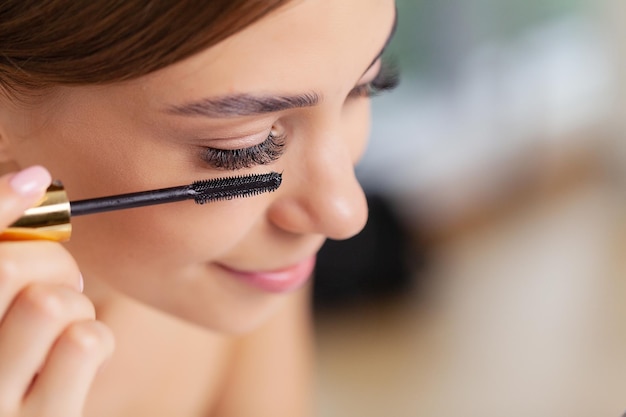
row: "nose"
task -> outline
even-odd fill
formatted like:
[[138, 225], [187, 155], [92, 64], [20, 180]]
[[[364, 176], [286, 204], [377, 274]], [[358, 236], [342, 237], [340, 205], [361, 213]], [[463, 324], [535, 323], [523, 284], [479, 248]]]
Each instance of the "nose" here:
[[268, 215], [271, 222], [276, 226], [288, 232], [299, 234], [321, 234], [328, 238], [338, 240], [350, 238], [362, 230], [367, 220], [368, 210], [365, 195], [354, 173], [354, 157], [348, 146], [329, 140], [322, 146], [309, 145], [298, 157], [292, 158], [292, 163], [286, 166], [283, 175], [283, 182], [276, 198], [269, 209]]

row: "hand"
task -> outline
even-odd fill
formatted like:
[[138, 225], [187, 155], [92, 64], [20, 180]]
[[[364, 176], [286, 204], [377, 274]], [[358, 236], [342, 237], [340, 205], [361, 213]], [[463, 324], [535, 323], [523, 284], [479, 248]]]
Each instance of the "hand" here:
[[[0, 417], [80, 417], [91, 384], [101, 364], [113, 351], [113, 337], [111, 331], [103, 324], [95, 320], [95, 310], [90, 300], [81, 293], [82, 279], [77, 264], [70, 254], [58, 243], [46, 241], [23, 241], [19, 242], [0, 242]], [[28, 208], [36, 204], [50, 183], [48, 171], [40, 167], [32, 167], [20, 172], [0, 177], [0, 231], [11, 224]]]

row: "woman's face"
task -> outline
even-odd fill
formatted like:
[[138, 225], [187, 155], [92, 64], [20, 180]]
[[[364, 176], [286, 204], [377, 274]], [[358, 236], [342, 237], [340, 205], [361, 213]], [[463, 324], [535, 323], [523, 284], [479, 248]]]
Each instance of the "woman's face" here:
[[[282, 186], [274, 193], [202, 205], [188, 201], [74, 218], [72, 240], [67, 244], [82, 269], [88, 294], [102, 282], [142, 302], [179, 317], [218, 331], [239, 332], [252, 328], [274, 311], [290, 292], [303, 285], [313, 266], [314, 256], [326, 238], [343, 239], [358, 233], [366, 222], [368, 207], [352, 169], [364, 150], [368, 134], [369, 100], [358, 93], [380, 73], [379, 54], [390, 36], [395, 16], [393, 0], [315, 0], [293, 2], [219, 44], [179, 63], [139, 79], [107, 86], [63, 87], [30, 109], [5, 106], [0, 111], [0, 133], [7, 141], [13, 157], [21, 165], [42, 164], [63, 181], [72, 200], [188, 184], [201, 179], [275, 171], [283, 173]], [[235, 155], [234, 149], [248, 149]]]

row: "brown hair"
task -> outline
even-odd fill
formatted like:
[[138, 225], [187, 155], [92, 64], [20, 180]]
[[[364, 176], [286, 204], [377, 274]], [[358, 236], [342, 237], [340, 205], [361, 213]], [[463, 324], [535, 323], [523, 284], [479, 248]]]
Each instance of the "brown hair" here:
[[132, 79], [165, 67], [213, 45], [253, 23], [291, 0], [1, 0], [0, 5], [0, 90], [10, 93], [34, 91], [57, 85], [101, 84]]

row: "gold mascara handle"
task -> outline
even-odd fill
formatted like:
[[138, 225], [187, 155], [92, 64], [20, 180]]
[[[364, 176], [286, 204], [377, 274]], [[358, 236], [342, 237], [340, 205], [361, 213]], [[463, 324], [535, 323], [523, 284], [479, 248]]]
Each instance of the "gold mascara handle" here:
[[63, 186], [60, 182], [55, 181], [48, 189], [45, 195], [37, 206], [30, 208], [24, 212], [22, 217], [6, 229], [0, 233], [0, 241], [37, 240], [68, 241], [71, 235], [71, 225], [70, 221], [71, 211], [70, 204]]

